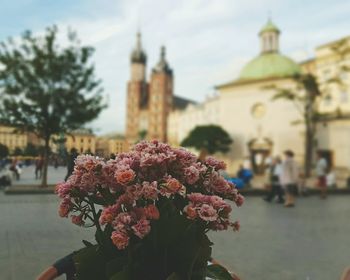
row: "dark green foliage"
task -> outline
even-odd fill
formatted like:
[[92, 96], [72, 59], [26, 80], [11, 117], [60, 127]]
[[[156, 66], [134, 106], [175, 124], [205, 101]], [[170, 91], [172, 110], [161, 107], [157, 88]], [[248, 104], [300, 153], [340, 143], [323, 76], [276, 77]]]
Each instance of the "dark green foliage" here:
[[219, 265], [215, 264], [211, 265], [210, 264], [207, 268], [207, 276], [214, 279], [227, 280], [232, 280], [232, 277], [228, 271], [223, 267]]
[[57, 27], [47, 28], [44, 35], [35, 36], [28, 31], [18, 40], [10, 39], [0, 44], [0, 89], [2, 93], [2, 104], [0, 104], [0, 119], [3, 124], [13, 126], [23, 131], [29, 131], [36, 134], [39, 138], [43, 139], [45, 144], [44, 157], [44, 172], [42, 185], [46, 185], [47, 175], [47, 165], [49, 142], [55, 136], [79, 128], [86, 123], [95, 119], [103, 109], [100, 82], [95, 76], [94, 65], [89, 61], [94, 49], [90, 47], [81, 46], [74, 32], [68, 32], [68, 46], [64, 48], [60, 47], [57, 42]]
[[219, 126], [215, 125], [206, 125], [204, 126], [198, 126], [193, 129], [186, 138], [182, 141], [181, 146], [189, 147], [193, 147], [199, 150], [206, 150], [209, 154], [213, 154], [217, 152], [221, 152], [224, 153], [228, 152], [233, 141], [228, 133], [224, 129]]
[[9, 154], [9, 150], [7, 146], [0, 143], [0, 158], [3, 159], [1, 158], [6, 158]]
[[32, 143], [28, 143], [24, 151], [24, 155], [27, 156], [35, 157], [39, 155], [39, 148], [33, 144]]
[[12, 154], [14, 155], [12, 156], [22, 156], [23, 154], [23, 150], [21, 148], [17, 147], [16, 147]]
[[131, 280], [135, 279], [152, 280], [204, 280], [207, 275], [219, 280], [227, 280], [227, 272], [224, 268], [217, 266], [208, 266], [207, 264], [211, 256], [211, 248], [212, 244], [209, 240], [204, 231], [204, 225], [199, 222], [195, 224], [180, 214], [173, 205], [166, 198], [162, 198], [159, 202], [159, 206], [161, 214], [160, 219], [152, 222], [152, 230], [142, 241], [134, 236], [128, 248], [124, 250], [117, 250], [110, 242], [110, 233], [111, 229], [107, 227], [104, 231], [96, 234], [97, 240], [99, 245], [92, 245], [85, 241], [84, 243], [87, 247], [81, 250], [74, 258], [77, 270], [77, 280]]

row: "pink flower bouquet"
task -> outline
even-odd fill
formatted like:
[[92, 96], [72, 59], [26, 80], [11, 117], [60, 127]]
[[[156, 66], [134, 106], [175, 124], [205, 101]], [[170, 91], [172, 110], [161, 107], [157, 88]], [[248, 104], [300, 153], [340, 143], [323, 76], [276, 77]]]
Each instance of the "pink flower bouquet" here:
[[142, 279], [146, 280], [181, 279], [202, 280], [208, 277], [215, 279], [230, 279], [226, 270], [216, 265], [207, 265], [211, 258], [211, 243], [206, 234], [210, 230], [218, 231], [231, 228], [236, 232], [239, 228], [239, 223], [230, 221], [232, 206], [225, 200], [232, 200], [239, 208], [245, 200], [237, 191], [234, 185], [228, 182], [218, 172], [225, 168], [225, 164], [211, 157], [201, 163], [196, 156], [183, 148], [173, 148], [166, 144], [156, 141], [148, 142], [144, 141], [135, 145], [131, 152], [120, 154], [116, 159], [107, 161], [93, 156], [85, 155], [77, 157], [74, 171], [67, 181], [57, 185], [56, 193], [62, 199], [59, 209], [59, 215], [71, 219], [74, 224], [85, 227], [96, 227], [95, 244], [84, 241], [86, 247], [78, 252], [74, 258], [77, 279], [83, 280], [126, 279]]

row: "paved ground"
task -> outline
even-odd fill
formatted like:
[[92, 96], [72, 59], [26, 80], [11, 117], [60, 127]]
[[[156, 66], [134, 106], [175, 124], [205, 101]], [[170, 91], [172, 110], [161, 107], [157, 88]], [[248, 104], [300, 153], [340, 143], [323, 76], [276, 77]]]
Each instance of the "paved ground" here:
[[[350, 225], [349, 221], [350, 205], [350, 196], [333, 196], [323, 202], [317, 197], [300, 198], [295, 209], [286, 209], [276, 204], [268, 204], [260, 198], [248, 197], [246, 203], [242, 208], [237, 210], [234, 216], [241, 220], [242, 227], [240, 233], [224, 232], [210, 234], [211, 238], [215, 243], [214, 256], [236, 272], [245, 280], [265, 279], [274, 280], [338, 280], [343, 269], [350, 264]], [[58, 258], [65, 255], [75, 249], [80, 248], [82, 239], [91, 240], [93, 234], [87, 230], [73, 225], [66, 219], [59, 218], [57, 214], [58, 201], [54, 195], [28, 195], [6, 196], [0, 191], [0, 280], [13, 280], [34, 279], [39, 272]]]
[[[20, 178], [20, 180], [16, 181], [17, 180], [13, 180], [13, 185], [32, 185], [39, 184], [41, 183], [41, 179], [35, 179], [35, 167], [36, 166], [32, 165], [31, 166], [25, 167], [22, 168], [22, 172]], [[58, 182], [62, 181], [65, 177], [67, 173], [67, 168], [65, 167], [58, 167], [56, 170], [54, 167], [50, 166], [48, 168], [48, 184], [55, 184]]]

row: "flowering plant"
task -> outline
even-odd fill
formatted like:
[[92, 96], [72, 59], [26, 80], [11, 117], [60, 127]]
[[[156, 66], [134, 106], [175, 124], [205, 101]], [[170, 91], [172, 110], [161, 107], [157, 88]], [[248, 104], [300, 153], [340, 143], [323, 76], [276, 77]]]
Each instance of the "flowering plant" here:
[[230, 228], [237, 232], [240, 223], [230, 221], [229, 217], [232, 207], [226, 200], [232, 200], [237, 206], [241, 206], [244, 200], [232, 183], [228, 182], [218, 172], [225, 168], [225, 164], [211, 157], [207, 158], [204, 162], [200, 162], [195, 155], [182, 148], [173, 148], [166, 144], [156, 141], [149, 142], [143, 141], [134, 146], [131, 152], [120, 154], [116, 159], [105, 161], [103, 159], [87, 155], [80, 156], [76, 159], [74, 171], [67, 181], [57, 185], [56, 192], [62, 200], [59, 209], [59, 216], [70, 217], [74, 224], [86, 227], [96, 227], [96, 245], [83, 241], [86, 247], [78, 252], [74, 258], [78, 279], [147, 279], [204, 279], [208, 275], [216, 279], [229, 279], [227, 271], [214, 265], [208, 266], [207, 264], [211, 257], [211, 243], [206, 234], [210, 230], [218, 231]]

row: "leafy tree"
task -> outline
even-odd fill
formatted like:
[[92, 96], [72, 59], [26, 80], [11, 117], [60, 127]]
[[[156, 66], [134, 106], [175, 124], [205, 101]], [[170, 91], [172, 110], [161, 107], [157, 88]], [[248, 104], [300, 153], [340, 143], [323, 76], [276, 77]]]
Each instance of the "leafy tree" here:
[[138, 134], [139, 135], [139, 139], [142, 140], [146, 139], [147, 135], [147, 130], [140, 130]]
[[33, 144], [32, 143], [28, 143], [24, 151], [24, 155], [27, 156], [35, 157], [38, 156], [39, 152], [38, 151], [38, 147], [37, 147]]
[[207, 154], [213, 154], [217, 152], [227, 153], [230, 149], [230, 145], [234, 142], [233, 141], [230, 136], [224, 129], [219, 126], [215, 125], [207, 125], [203, 126], [198, 126], [191, 130], [188, 136], [182, 141], [181, 145], [187, 147], [193, 147], [200, 151], [199, 159], [204, 160]]
[[77, 129], [96, 118], [105, 106], [102, 102], [100, 80], [95, 77], [94, 65], [89, 61], [94, 49], [90, 47], [81, 46], [75, 33], [68, 31], [68, 46], [63, 48], [58, 45], [57, 40], [58, 29], [54, 26], [46, 29], [45, 35], [34, 36], [28, 31], [17, 41], [10, 39], [2, 43], [0, 47], [0, 85], [3, 96], [0, 111], [0, 120], [5, 123], [23, 131], [31, 131], [44, 141], [44, 164], [42, 186], [47, 186], [47, 170], [50, 140], [65, 132]]
[[280, 100], [278, 99], [286, 100], [293, 103], [300, 114], [302, 120], [295, 120], [292, 124], [304, 124], [305, 128], [304, 151], [304, 171], [306, 176], [309, 177], [311, 173], [316, 133], [317, 131], [317, 124], [319, 116], [317, 109], [316, 102], [317, 98], [320, 94], [319, 90], [318, 85], [314, 76], [309, 74], [304, 75], [297, 75], [293, 78], [296, 83], [296, 89], [276, 88], [276, 93], [273, 97], [272, 100]]
[[21, 148], [17, 147], [16, 146], [14, 152], [13, 150], [13, 155], [16, 156], [22, 156], [23, 154], [23, 150]]
[[0, 143], [0, 158], [6, 158], [9, 154], [9, 150], [7, 146], [3, 144]]
[[317, 124], [321, 121], [324, 123], [336, 118], [342, 117], [338, 110], [337, 115], [318, 112], [318, 102], [324, 98], [329, 98], [332, 92], [335, 88], [342, 89], [346, 86], [341, 78], [342, 74], [350, 71], [349, 65], [344, 63], [346, 57], [350, 52], [350, 48], [348, 43], [348, 39], [342, 39], [331, 46], [331, 50], [336, 57], [334, 74], [327, 79], [322, 83], [318, 82], [317, 78], [312, 74], [297, 75], [292, 78], [296, 81], [296, 86], [294, 89], [278, 88], [271, 86], [268, 88], [274, 88], [276, 92], [272, 99], [275, 100], [285, 100], [293, 103], [300, 114], [302, 120], [295, 120], [292, 124], [302, 124], [305, 126], [304, 155], [304, 173], [308, 178], [311, 174], [314, 152], [317, 142], [316, 136], [317, 134]]

